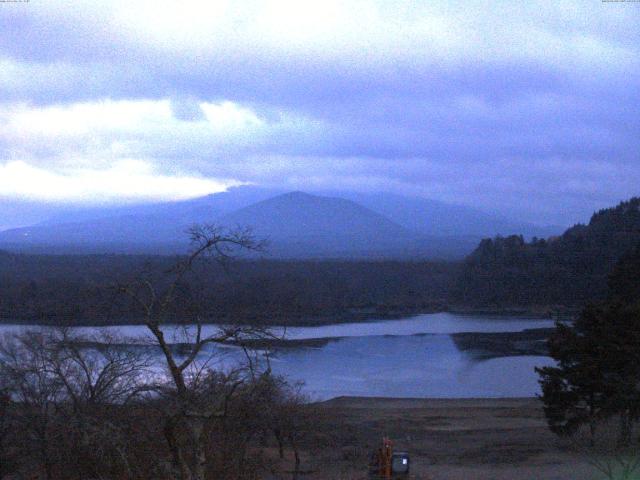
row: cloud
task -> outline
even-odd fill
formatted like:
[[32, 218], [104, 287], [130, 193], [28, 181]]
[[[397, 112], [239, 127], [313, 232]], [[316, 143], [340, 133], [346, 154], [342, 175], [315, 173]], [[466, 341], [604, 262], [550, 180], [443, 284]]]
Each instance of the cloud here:
[[[400, 192], [405, 194], [439, 199], [449, 202], [470, 205], [490, 211], [499, 211], [513, 217], [541, 223], [565, 225], [588, 221], [594, 210], [611, 206], [621, 199], [637, 195], [640, 182], [640, 171], [635, 163], [623, 164], [614, 160], [600, 160], [588, 161], [575, 157], [568, 158], [548, 156], [537, 158], [504, 157], [471, 163], [445, 162], [435, 158], [387, 159], [364, 157], [318, 157], [262, 156], [247, 162], [228, 166], [229, 170], [265, 185], [295, 189], [305, 188], [312, 191], [343, 190]], [[615, 185], [615, 193], [602, 189], [603, 185]]]
[[89, 203], [101, 203], [107, 201], [122, 202], [160, 200], [176, 200], [200, 196], [225, 190], [227, 187], [238, 184], [238, 182], [218, 180], [186, 175], [176, 172], [172, 175], [165, 175], [155, 172], [149, 163], [141, 160], [119, 160], [110, 167], [104, 169], [94, 168], [70, 169], [54, 171], [34, 166], [22, 161], [12, 161], [0, 165], [0, 198], [16, 198], [32, 201], [36, 200], [65, 203], [82, 201]]
[[24, 103], [0, 105], [0, 151], [6, 159], [19, 159], [42, 165], [78, 166], [95, 165], [106, 166], [123, 158], [145, 158], [153, 161], [160, 168], [178, 165], [205, 175], [214, 175], [221, 164], [263, 152], [279, 152], [284, 149], [291, 153], [299, 153], [323, 147], [322, 137], [327, 133], [321, 122], [283, 112], [277, 114], [267, 111], [260, 112], [228, 101], [216, 103], [191, 101], [191, 108], [198, 108], [195, 115], [176, 114], [174, 100], [110, 100], [42, 106], [32, 106]]
[[206, 118], [205, 114], [197, 100], [192, 97], [182, 97], [180, 98], [173, 98], [171, 101], [171, 108], [174, 119], [185, 121], [200, 121]]
[[155, 176], [172, 178], [174, 168], [196, 177], [294, 185], [298, 188], [339, 185], [406, 192], [478, 205], [538, 221], [572, 221], [576, 215], [635, 193], [631, 180], [639, 178], [640, 126], [640, 24], [635, 5], [570, 0], [517, 2], [385, 1], [196, 1], [185, 3], [157, 0], [95, 2], [76, 0], [65, 2], [31, 3], [0, 8], [0, 99], [0, 163], [21, 161], [49, 173], [89, 169], [107, 172], [131, 158], [144, 160]]
[[539, 88], [538, 73], [551, 72], [568, 87], [575, 83], [624, 82], [625, 74], [638, 70], [638, 19], [632, 10], [610, 5], [586, 5], [580, 2], [530, 2], [523, 4], [472, 2], [345, 1], [297, 2], [290, 0], [263, 2], [194, 1], [186, 4], [159, 1], [113, 1], [100, 3], [80, 1], [45, 3], [18, 9], [3, 9], [0, 14], [6, 33], [0, 40], [0, 56], [11, 76], [0, 89], [6, 98], [48, 101], [52, 99], [85, 100], [92, 97], [117, 96], [165, 98], [176, 93], [216, 101], [255, 102], [281, 106], [318, 109], [320, 103], [337, 107], [354, 99], [379, 95], [425, 95], [435, 85], [437, 91], [453, 81], [453, 87], [475, 91], [492, 90], [492, 85], [476, 81], [474, 73], [507, 70], [528, 74], [528, 79], [511, 75], [512, 88]]

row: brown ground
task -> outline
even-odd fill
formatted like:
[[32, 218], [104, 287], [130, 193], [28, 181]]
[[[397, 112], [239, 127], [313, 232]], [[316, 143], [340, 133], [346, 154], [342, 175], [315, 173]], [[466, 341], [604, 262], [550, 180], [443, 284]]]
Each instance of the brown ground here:
[[384, 434], [394, 439], [397, 450], [408, 450], [411, 456], [413, 478], [428, 480], [536, 480], [567, 479], [588, 480], [601, 478], [582, 456], [562, 446], [555, 436], [548, 431], [539, 402], [535, 399], [479, 399], [457, 400], [354, 398], [343, 397], [319, 404], [327, 425], [318, 434], [311, 444], [306, 445], [302, 457], [302, 467], [307, 473], [298, 477], [302, 479], [365, 479], [368, 451], [379, 443]]

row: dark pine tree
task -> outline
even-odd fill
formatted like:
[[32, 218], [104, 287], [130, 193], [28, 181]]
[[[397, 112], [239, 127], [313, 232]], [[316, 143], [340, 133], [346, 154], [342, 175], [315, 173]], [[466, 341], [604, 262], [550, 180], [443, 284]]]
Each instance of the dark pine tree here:
[[545, 414], [551, 430], [560, 435], [573, 433], [582, 425], [589, 424], [593, 434], [597, 421], [615, 416], [620, 418], [620, 443], [627, 444], [630, 439], [632, 423], [640, 417], [640, 311], [637, 294], [640, 290], [640, 249], [636, 249], [619, 261], [610, 277], [608, 299], [601, 304], [586, 307], [578, 319], [571, 325], [558, 324], [556, 330], [549, 340], [550, 355], [557, 361], [557, 366], [536, 369], [540, 376]]

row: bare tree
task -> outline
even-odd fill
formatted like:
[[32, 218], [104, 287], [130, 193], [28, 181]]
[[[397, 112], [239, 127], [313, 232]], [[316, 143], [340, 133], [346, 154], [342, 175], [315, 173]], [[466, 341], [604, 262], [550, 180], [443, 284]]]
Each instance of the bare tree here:
[[119, 404], [125, 403], [139, 391], [141, 383], [150, 366], [150, 357], [128, 345], [129, 339], [115, 335], [108, 331], [93, 335], [81, 334], [68, 328], [61, 327], [45, 332], [48, 369], [61, 381], [65, 397], [76, 412], [96, 405]]
[[[254, 455], [251, 443], [265, 429], [277, 429], [281, 441], [292, 446], [296, 458], [295, 475], [299, 469], [297, 442], [300, 419], [296, 398], [283, 379], [272, 376], [268, 361], [259, 366], [263, 359], [254, 347], [264, 348], [274, 336], [268, 329], [253, 325], [220, 324], [204, 326], [194, 290], [207, 287], [198, 284], [197, 273], [212, 261], [226, 265], [241, 250], [261, 250], [263, 244], [254, 240], [249, 231], [229, 232], [210, 226], [191, 229], [193, 251], [160, 276], [151, 272], [119, 286], [118, 290], [131, 298], [142, 314], [147, 333], [144, 338], [126, 339], [109, 334], [79, 334], [77, 330], [64, 328], [30, 331], [6, 337], [0, 345], [0, 379], [7, 387], [9, 408], [15, 413], [12, 428], [18, 425], [23, 442], [24, 471], [35, 466], [47, 479], [168, 478], [182, 480], [203, 480], [207, 478], [254, 478], [253, 472], [264, 466], [260, 455]], [[236, 358], [231, 367], [220, 368], [220, 343], [238, 346], [233, 351]], [[175, 312], [184, 310], [186, 294], [191, 316], [176, 321]], [[237, 452], [223, 447], [227, 440], [239, 447]], [[157, 370], [158, 353], [165, 368], [162, 373]]]
[[283, 448], [286, 441], [289, 445], [294, 456], [293, 480], [297, 479], [300, 473], [301, 462], [300, 451], [300, 442], [303, 436], [317, 423], [318, 417], [317, 412], [309, 405], [308, 399], [301, 391], [302, 384], [290, 385], [282, 378], [274, 378], [273, 396], [271, 410], [271, 427], [278, 444], [280, 458], [283, 459]]
[[194, 227], [189, 230], [193, 247], [191, 253], [178, 261], [174, 268], [165, 273], [165, 282], [160, 284], [148, 278], [140, 278], [119, 287], [120, 291], [130, 296], [141, 310], [144, 323], [151, 335], [156, 346], [161, 350], [170, 380], [168, 384], [158, 386], [158, 391], [169, 400], [170, 409], [164, 431], [172, 456], [171, 477], [183, 480], [205, 480], [207, 463], [206, 430], [211, 420], [224, 417], [228, 402], [243, 381], [238, 371], [229, 373], [222, 382], [208, 366], [207, 362], [199, 362], [198, 358], [207, 345], [234, 342], [240, 344], [247, 340], [270, 335], [264, 328], [246, 325], [217, 325], [211, 334], [204, 334], [201, 318], [198, 314], [191, 325], [183, 324], [179, 331], [181, 341], [187, 345], [186, 354], [181, 355], [174, 350], [167, 322], [177, 297], [178, 291], [197, 266], [202, 266], [207, 259], [226, 265], [239, 251], [261, 251], [265, 243], [256, 240], [248, 229], [231, 231], [212, 225]]
[[120, 424], [111, 418], [113, 409], [130, 401], [143, 389], [150, 365], [150, 358], [143, 351], [127, 344], [128, 340], [107, 332], [94, 335], [80, 335], [64, 327], [50, 332], [48, 355], [49, 368], [62, 384], [65, 401], [59, 407], [59, 416], [64, 418], [67, 431], [73, 433], [75, 448], [74, 456], [80, 464], [75, 467], [80, 471], [87, 470], [94, 477], [99, 478], [101, 467], [118, 465], [132, 479], [134, 467], [131, 463], [126, 448], [125, 434]]
[[20, 404], [21, 408], [17, 409], [19, 427], [23, 433], [23, 448], [28, 449], [41, 464], [47, 480], [53, 479], [54, 454], [52, 454], [53, 434], [52, 424], [57, 404], [63, 399], [63, 386], [58, 377], [52, 374], [48, 360], [48, 349], [47, 338], [44, 333], [33, 331], [4, 338], [0, 346], [1, 374], [14, 400]]
[[[132, 478], [128, 456], [125, 450], [122, 428], [109, 417], [114, 407], [126, 403], [136, 393], [149, 362], [139, 351], [120, 347], [122, 340], [108, 334], [81, 336], [67, 328], [29, 331], [5, 337], [0, 347], [0, 375], [7, 388], [9, 398], [13, 400], [17, 424], [26, 435], [23, 447], [35, 447], [47, 478], [60, 477], [60, 473], [54, 474], [54, 464], [71, 463], [78, 476], [84, 479], [83, 472], [100, 479], [100, 471], [110, 464], [116, 463]], [[25, 451], [24, 458], [32, 457]], [[66, 443], [69, 448], [62, 448]]]
[[0, 375], [0, 479], [11, 473], [13, 468], [15, 447], [12, 443], [12, 432], [15, 428], [13, 420], [13, 403], [11, 397], [11, 392], [2, 375]]

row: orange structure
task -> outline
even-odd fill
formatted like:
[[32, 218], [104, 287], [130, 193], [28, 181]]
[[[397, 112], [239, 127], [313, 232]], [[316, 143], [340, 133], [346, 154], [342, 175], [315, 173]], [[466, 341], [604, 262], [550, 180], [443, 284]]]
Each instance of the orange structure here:
[[406, 477], [409, 473], [409, 455], [405, 452], [394, 452], [393, 447], [393, 442], [388, 438], [384, 436], [381, 447], [372, 455], [372, 461], [370, 465], [370, 478], [389, 480], [397, 478]]
[[388, 438], [384, 436], [382, 446], [380, 450], [380, 475], [385, 479], [392, 479], [392, 464], [393, 446], [392, 441]]

